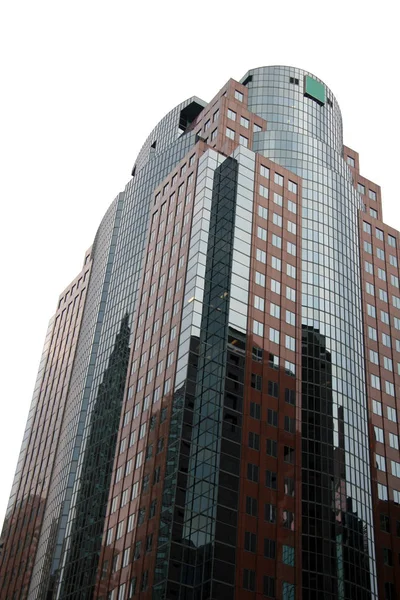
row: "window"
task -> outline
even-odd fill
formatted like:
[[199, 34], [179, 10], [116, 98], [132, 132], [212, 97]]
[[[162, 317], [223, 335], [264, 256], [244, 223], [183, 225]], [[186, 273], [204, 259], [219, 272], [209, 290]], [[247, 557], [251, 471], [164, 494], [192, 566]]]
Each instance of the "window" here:
[[265, 482], [266, 487], [272, 489], [276, 490], [277, 488], [277, 476], [276, 472], [273, 472], [269, 470], [266, 470], [266, 484]]
[[285, 319], [287, 324], [295, 326], [295, 313], [291, 311], [287, 310], [286, 310], [285, 315]]
[[122, 494], [121, 499], [121, 508], [126, 505], [129, 499], [129, 490], [127, 489], [125, 489]]
[[391, 284], [397, 288], [399, 288], [399, 281], [398, 277], [397, 277], [393, 275], [390, 276]]
[[282, 600], [295, 600], [295, 585], [287, 582], [283, 582], [282, 587]]
[[294, 464], [295, 462], [295, 449], [289, 446], [284, 446], [284, 462], [290, 464]]
[[274, 458], [277, 458], [277, 440], [267, 439], [266, 442], [266, 454]]
[[153, 484], [155, 484], [159, 482], [160, 481], [161, 469], [160, 467], [156, 467], [153, 474]]
[[294, 513], [290, 511], [284, 510], [283, 509], [282, 518], [282, 524], [284, 528], [289, 529], [293, 529], [294, 519]]
[[377, 469], [384, 472], [386, 471], [386, 467], [385, 460], [384, 456], [378, 455], [380, 454], [375, 454], [375, 458], [376, 466]]
[[[257, 237], [264, 241], [268, 240], [267, 239], [267, 231], [266, 229], [259, 226], [257, 228]], [[272, 236], [273, 238], [274, 240], [274, 236]], [[274, 241], [273, 242], [274, 244]]]
[[260, 205], [258, 205], [258, 214], [261, 218], [266, 219], [268, 218], [268, 209]]
[[368, 253], [368, 254], [372, 254], [372, 246], [370, 242], [364, 241], [364, 251]]
[[393, 476], [400, 478], [400, 463], [392, 460], [391, 463], [391, 471]]
[[252, 388], [258, 390], [256, 391], [261, 391], [262, 389], [262, 376], [257, 374], [252, 373], [251, 376], [251, 386]]
[[375, 318], [376, 318], [376, 311], [374, 306], [369, 304], [367, 304], [367, 312], [368, 316]]
[[257, 482], [258, 482], [259, 473], [259, 469], [257, 465], [249, 463], [248, 462], [247, 469], [247, 477], [250, 481]]
[[397, 259], [395, 256], [391, 255], [389, 255], [389, 261], [390, 265], [396, 267], [398, 266]]
[[278, 369], [279, 367], [279, 356], [278, 356], [271, 353], [269, 355], [269, 361], [268, 366], [274, 369]]
[[363, 221], [363, 231], [366, 233], [371, 234], [371, 225], [367, 222]]
[[347, 158], [347, 164], [352, 167], [355, 167], [355, 162], [353, 157], [349, 156], [345, 157]]
[[380, 377], [373, 374], [371, 374], [371, 387], [375, 389], [380, 390], [381, 389], [380, 382]]
[[284, 490], [285, 494], [289, 496], [294, 497], [295, 493], [294, 479], [290, 477], [285, 477], [284, 480]]
[[379, 363], [378, 353], [376, 351], [370, 350], [369, 351], [369, 358], [371, 362], [378, 365]]
[[295, 405], [295, 402], [296, 392], [294, 389], [290, 389], [286, 388], [285, 391], [285, 402], [289, 403], [287, 404]]
[[391, 339], [389, 335], [382, 333], [382, 341], [383, 345], [390, 348], [391, 346]]
[[295, 422], [296, 424], [295, 418], [285, 415], [284, 418], [284, 430], [288, 432], [289, 433], [294, 434], [295, 432]]
[[256, 534], [255, 534], [251, 532], [245, 532], [244, 545], [244, 547], [245, 551], [252, 552], [256, 552], [257, 538]]
[[295, 351], [295, 338], [291, 336], [287, 335], [285, 335], [285, 348], [289, 349], [287, 350]]
[[293, 182], [290, 180], [288, 180], [288, 190], [291, 192], [296, 194], [297, 192], [297, 184]]
[[392, 433], [389, 433], [389, 443], [390, 447], [395, 449], [398, 450], [399, 450], [399, 439], [397, 435]]
[[141, 584], [141, 591], [145, 591], [147, 589], [148, 585], [148, 570], [147, 570], [143, 572]]
[[[132, 463], [132, 459], [131, 459], [126, 463], [125, 472], [125, 477], [129, 475], [131, 473]], [[121, 466], [120, 468], [122, 468]]]
[[379, 299], [383, 301], [383, 302], [387, 302], [387, 293], [385, 291], [380, 289], [378, 293], [379, 295]]
[[377, 484], [378, 488], [378, 498], [381, 500], [387, 501], [388, 499], [388, 495], [387, 486], [386, 486], [379, 483]]
[[[127, 549], [126, 548], [123, 554], [122, 568], [126, 567], [128, 565], [129, 561], [130, 548]], [[124, 596], [121, 596], [121, 598], [124, 598]]]
[[244, 569], [243, 572], [243, 588], [250, 591], [255, 591], [255, 572], [254, 570]]
[[389, 420], [396, 423], [397, 422], [397, 418], [396, 409], [392, 407], [387, 406], [387, 416]]
[[157, 503], [157, 499], [153, 500], [150, 506], [149, 515], [149, 519], [153, 518], [155, 516], [156, 512]]
[[293, 213], [296, 214], [297, 212], [297, 204], [290, 200], [288, 202], [288, 210]]
[[148, 535], [147, 534], [146, 541], [146, 553], [150, 552], [152, 549], [153, 535], [152, 533]]
[[281, 259], [278, 258], [274, 256], [272, 256], [271, 259], [271, 267], [281, 272]]
[[381, 321], [385, 324], [389, 324], [389, 315], [386, 311], [382, 311], [382, 309], [380, 313], [381, 315]]
[[394, 396], [394, 384], [388, 381], [385, 381], [385, 392], [389, 395]]
[[262, 131], [262, 127], [254, 123], [253, 128], [253, 132], [256, 133], [257, 133]]
[[144, 508], [140, 508], [138, 515], [138, 526], [142, 525], [144, 523], [145, 519], [146, 512], [146, 508], [142, 507]]
[[272, 245], [280, 249], [282, 248], [282, 239], [281, 237], [276, 235], [277, 234], [272, 234]]
[[113, 528], [109, 528], [107, 532], [106, 544], [108, 545], [112, 543], [113, 533]]
[[279, 331], [273, 328], [270, 328], [269, 331], [269, 340], [274, 343], [279, 344]]
[[292, 255], [295, 256], [296, 256], [296, 245], [290, 242], [287, 242], [287, 252]]
[[275, 580], [274, 578], [270, 576], [264, 575], [263, 580], [263, 595], [269, 598], [275, 598]]
[[278, 205], [279, 206], [283, 206], [283, 199], [281, 195], [275, 192], [273, 197], [274, 203]]
[[261, 286], [265, 287], [265, 275], [257, 271], [256, 270], [255, 277], [255, 283]]
[[365, 194], [365, 186], [363, 184], [359, 183], [357, 185], [357, 189], [359, 193], [364, 194]]
[[280, 306], [275, 304], [271, 302], [270, 305], [270, 315], [278, 319], [280, 318]]
[[276, 506], [272, 504], [268, 503], [264, 505], [264, 517], [265, 521], [273, 524], [276, 523]]
[[368, 195], [370, 199], [376, 201], [376, 192], [372, 190], [369, 189], [368, 191]]
[[366, 293], [373, 295], [375, 294], [374, 289], [374, 285], [368, 282], [366, 282]]
[[247, 147], [248, 147], [248, 138], [242, 135], [240, 135], [239, 138], [239, 143], [244, 146]]
[[266, 252], [261, 250], [257, 248], [256, 251], [256, 258], [259, 262], [266, 263]]
[[135, 430], [131, 432], [129, 442], [129, 447], [133, 446], [136, 440], [136, 430]]
[[273, 215], [273, 223], [278, 226], [281, 227], [282, 227], [282, 216], [281, 216], [274, 212]]
[[143, 459], [143, 452], [138, 452], [136, 456], [136, 460], [135, 469], [137, 469], [141, 467]]
[[277, 185], [282, 186], [283, 186], [283, 176], [277, 173], [275, 173], [274, 176], [274, 181]]
[[373, 410], [374, 414], [376, 414], [380, 416], [382, 416], [382, 406], [381, 402], [377, 401], [378, 400], [373, 400], [372, 404], [373, 406]]
[[377, 341], [377, 331], [374, 327], [368, 326], [368, 335], [369, 339], [371, 339], [375, 341]]
[[380, 248], [377, 248], [376, 251], [377, 258], [384, 261], [385, 259], [385, 255], [384, 251]]
[[260, 165], [260, 175], [267, 179], [269, 179], [269, 172], [270, 174], [269, 168], [263, 165]]
[[286, 272], [288, 276], [295, 279], [296, 277], [296, 269], [293, 265], [289, 264], [287, 264], [286, 267]]
[[261, 416], [261, 409], [260, 405], [254, 402], [251, 402], [250, 405], [250, 416], [255, 419], [257, 419], [259, 420]]
[[227, 127], [226, 130], [226, 136], [230, 139], [234, 140], [235, 136], [235, 131]]
[[287, 299], [294, 302], [296, 301], [296, 290], [288, 286], [286, 286], [286, 299]]
[[270, 559], [275, 559], [276, 557], [276, 541], [265, 537], [264, 542], [264, 557]]
[[[279, 386], [278, 382], [276, 382], [269, 380], [268, 383], [268, 395], [272, 397], [278, 398], [279, 392]], [[268, 422], [270, 425], [277, 426], [277, 412], [271, 409], [268, 409]]]
[[282, 545], [282, 562], [287, 565], [292, 566], [294, 566], [295, 562], [295, 551], [294, 547], [286, 545]]
[[370, 274], [373, 274], [373, 265], [369, 261], [365, 261], [365, 271]]
[[263, 350], [260, 348], [256, 346], [253, 346], [252, 351], [252, 359], [257, 362], [262, 362], [263, 356]]
[[249, 129], [249, 123], [250, 123], [248, 119], [242, 116], [240, 118], [240, 125], [246, 128], [247, 129]]
[[378, 217], [378, 214], [376, 210], [371, 208], [369, 210], [371, 217], [376, 218]]
[[250, 515], [251, 516], [257, 517], [258, 510], [257, 509], [257, 500], [258, 499], [247, 496], [246, 499], [246, 514]]
[[381, 531], [388, 532], [389, 534], [390, 530], [390, 521], [389, 516], [386, 515], [382, 513], [380, 515], [380, 527]]
[[261, 196], [268, 199], [269, 195], [269, 191], [268, 188], [260, 184], [259, 187], [259, 192], [260, 196]]
[[280, 286], [280, 282], [273, 279], [271, 279], [271, 291], [275, 293], [280, 294], [281, 289]]
[[385, 565], [389, 566], [393, 566], [392, 550], [389, 548], [383, 548], [383, 561]]
[[[264, 327], [263, 323], [259, 322], [260, 321], [253, 320], [253, 333], [256, 335], [263, 336], [264, 332]], [[263, 298], [262, 301], [263, 302], [264, 302]]]
[[240, 91], [236, 90], [235, 91], [234, 96], [237, 101], [243, 102], [244, 98], [243, 94]]
[[384, 443], [384, 436], [383, 429], [377, 426], [374, 426], [374, 433], [375, 439], [377, 442]]

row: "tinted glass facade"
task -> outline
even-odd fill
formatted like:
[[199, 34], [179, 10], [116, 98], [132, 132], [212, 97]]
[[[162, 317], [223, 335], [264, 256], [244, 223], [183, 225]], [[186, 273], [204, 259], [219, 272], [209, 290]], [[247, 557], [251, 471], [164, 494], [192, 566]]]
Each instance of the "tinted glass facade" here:
[[400, 466], [397, 394], [400, 368], [399, 234], [381, 222], [380, 188], [360, 175], [358, 154], [343, 145], [341, 112], [331, 91], [314, 75], [290, 67], [266, 67], [249, 71], [240, 82], [230, 80], [208, 105], [194, 97], [175, 108], [151, 132], [134, 164], [131, 180], [106, 212], [81, 273], [64, 294], [50, 325], [2, 537], [0, 598], [45, 599], [163, 599], [192, 600], [226, 598], [326, 599], [393, 599], [400, 590], [396, 567], [400, 554]]

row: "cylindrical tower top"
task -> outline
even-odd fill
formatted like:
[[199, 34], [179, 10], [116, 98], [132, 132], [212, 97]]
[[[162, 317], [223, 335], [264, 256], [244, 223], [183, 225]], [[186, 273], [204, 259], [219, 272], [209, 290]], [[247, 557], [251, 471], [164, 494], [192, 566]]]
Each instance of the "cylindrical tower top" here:
[[249, 89], [248, 103], [249, 109], [266, 119], [268, 131], [285, 131], [299, 133], [318, 140], [326, 144], [336, 151], [342, 153], [343, 144], [342, 119], [340, 108], [331, 90], [318, 78], [306, 71], [294, 67], [284, 66], [268, 66], [251, 70], [246, 73], [240, 82], [247, 85]]

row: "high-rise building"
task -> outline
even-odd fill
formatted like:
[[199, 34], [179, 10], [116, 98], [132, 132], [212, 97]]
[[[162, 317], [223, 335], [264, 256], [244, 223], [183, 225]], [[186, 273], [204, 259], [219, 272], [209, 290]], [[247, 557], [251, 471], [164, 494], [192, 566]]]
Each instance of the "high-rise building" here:
[[380, 187], [360, 175], [358, 154], [343, 145], [341, 112], [333, 94], [321, 80], [297, 68], [276, 66], [250, 70], [240, 82], [230, 80], [208, 104], [194, 97], [177, 106], [160, 121], [142, 147], [125, 190], [118, 195], [103, 218], [81, 272], [61, 295], [48, 331], [2, 535], [0, 598], [39, 600], [186, 600], [275, 598], [285, 600], [400, 600], [400, 457], [399, 450], [400, 346], [399, 233], [382, 221]]

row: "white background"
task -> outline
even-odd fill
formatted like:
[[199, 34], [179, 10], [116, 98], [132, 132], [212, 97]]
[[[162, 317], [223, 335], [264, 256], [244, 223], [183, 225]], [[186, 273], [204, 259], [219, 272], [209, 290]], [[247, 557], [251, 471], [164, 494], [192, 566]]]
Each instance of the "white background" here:
[[331, 88], [339, 102], [343, 114], [345, 144], [360, 152], [361, 173], [383, 187], [384, 221], [400, 229], [398, 142], [400, 138], [399, 115], [398, 25], [387, 0], [378, 3], [305, 1], [256, 2], [168, 0], [148, 2], [113, 0], [8, 0], [2, 6], [0, 17], [0, 188], [1, 297], [0, 495], [0, 528], [3, 521], [48, 321], [55, 309], [58, 295], [80, 269], [85, 251], [91, 244], [101, 218], [111, 201], [127, 182], [138, 151], [151, 129], [170, 109], [193, 94], [208, 102], [230, 77], [240, 79], [248, 69], [273, 64], [293, 65], [311, 71]]

